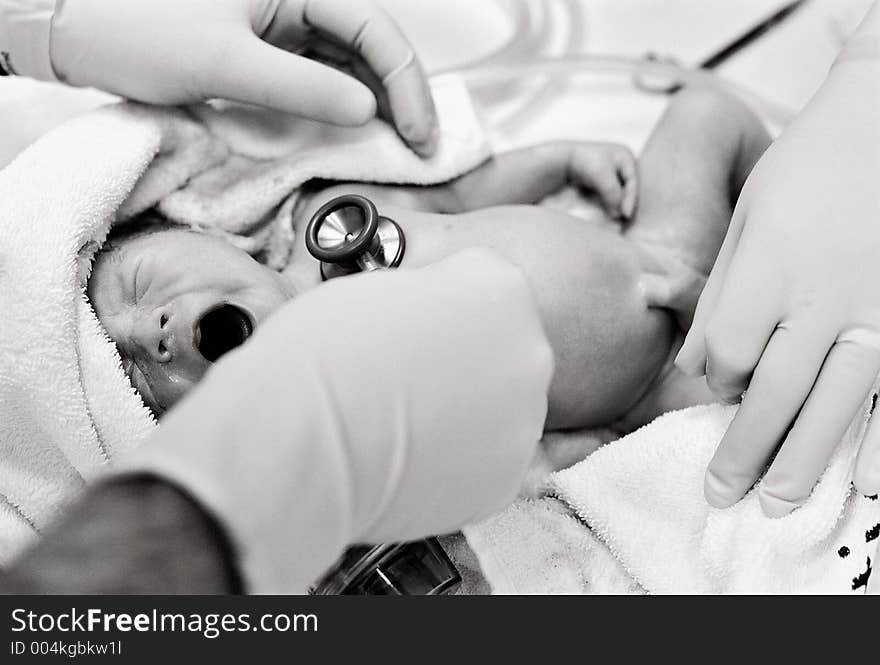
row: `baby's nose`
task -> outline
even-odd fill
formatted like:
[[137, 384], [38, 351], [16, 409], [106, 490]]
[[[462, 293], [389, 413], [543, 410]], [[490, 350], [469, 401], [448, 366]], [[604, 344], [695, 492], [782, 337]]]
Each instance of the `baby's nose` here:
[[166, 308], [159, 308], [142, 316], [135, 322], [133, 336], [136, 342], [149, 357], [160, 363], [170, 362], [173, 358], [175, 342], [169, 323], [170, 313]]

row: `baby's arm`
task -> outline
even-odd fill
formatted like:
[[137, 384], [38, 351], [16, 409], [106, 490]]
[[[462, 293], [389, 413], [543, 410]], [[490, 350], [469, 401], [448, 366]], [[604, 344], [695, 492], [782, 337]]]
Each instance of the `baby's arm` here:
[[638, 186], [636, 160], [632, 153], [624, 146], [618, 144], [568, 141], [557, 141], [519, 149], [498, 155], [475, 170], [451, 182], [448, 186], [458, 204], [459, 211], [511, 204], [533, 204], [569, 185], [577, 186], [596, 196], [611, 216], [618, 218], [630, 218], [635, 210]]
[[[534, 204], [570, 184], [596, 196], [611, 217], [629, 219], [635, 211], [638, 186], [636, 159], [626, 147], [619, 144], [569, 141], [558, 141], [540, 144], [499, 154], [470, 172], [447, 183], [435, 186], [389, 186], [374, 184], [343, 185], [347, 191], [355, 190], [378, 203], [434, 213], [460, 213], [501, 205]], [[340, 191], [338, 184], [319, 197], [322, 202]]]

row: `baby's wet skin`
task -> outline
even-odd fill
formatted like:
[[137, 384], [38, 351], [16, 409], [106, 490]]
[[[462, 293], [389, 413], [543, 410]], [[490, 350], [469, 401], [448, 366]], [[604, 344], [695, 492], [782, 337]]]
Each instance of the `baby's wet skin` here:
[[[427, 266], [470, 247], [491, 248], [525, 272], [555, 354], [556, 370], [550, 392], [549, 430], [610, 424], [622, 416], [646, 392], [665, 361], [674, 333], [668, 315], [647, 307], [637, 284], [641, 270], [634, 246], [599, 220], [593, 222], [533, 206], [503, 206], [457, 215], [437, 215], [384, 204], [382, 212], [396, 220], [407, 234], [407, 251], [400, 270]], [[296, 293], [320, 286], [319, 263], [304, 250], [303, 218], [296, 219], [298, 240], [289, 269], [281, 276], [220, 239], [186, 231], [162, 231], [119, 242], [120, 249], [98, 255], [88, 290], [95, 310], [119, 350], [133, 384], [151, 408], [161, 415], [200, 380], [215, 358], [206, 351], [207, 319], [226, 305], [245, 313], [249, 326], [256, 326]]]
[[[396, 220], [406, 235], [407, 247], [400, 269], [411, 269], [429, 265], [470, 247], [484, 247], [495, 251], [525, 272], [555, 355], [556, 369], [549, 395], [548, 429], [564, 429], [602, 425], [617, 421], [643, 396], [667, 359], [675, 333], [671, 318], [660, 310], [649, 308], [640, 289], [641, 252], [600, 214], [591, 221], [533, 205], [498, 206], [460, 214], [428, 213], [374, 200], [381, 214]], [[290, 265], [285, 272], [301, 291], [321, 284], [318, 263], [308, 252], [304, 243], [305, 229], [312, 214], [325, 202], [344, 193], [359, 193], [377, 199], [375, 186], [341, 185], [327, 189], [301, 208], [294, 222], [297, 240]]]
[[148, 406], [158, 414], [163, 413], [200, 381], [211, 365], [220, 355], [245, 341], [255, 327], [292, 296], [293, 292], [286, 280], [221, 239], [183, 230], [161, 230], [114, 242], [109, 250], [98, 254], [88, 286], [90, 300], [107, 333], [117, 346], [127, 375]]
[[[621, 176], [613, 145], [556, 143], [504, 154], [457, 180], [434, 187], [401, 187], [340, 183], [303, 196], [293, 215], [296, 240], [289, 265], [280, 276], [218, 239], [189, 234], [189, 251], [198, 258], [180, 256], [168, 271], [215, 304], [235, 306], [247, 314], [249, 325], [256, 325], [289, 297], [321, 285], [319, 263], [308, 253], [304, 239], [306, 224], [319, 206], [341, 194], [359, 194], [373, 200], [381, 213], [395, 220], [406, 234], [407, 248], [400, 270], [424, 267], [470, 247], [490, 248], [521, 269], [528, 280], [557, 362], [549, 397], [548, 430], [615, 424], [626, 413], [629, 426], [639, 426], [665, 410], [703, 401], [709, 396], [704, 384], [694, 385], [671, 371], [670, 354], [681, 337], [673, 318], [694, 310], [679, 302], [681, 293], [698, 292], [724, 236], [739, 188], [769, 139], [758, 121], [741, 104], [711, 91], [697, 90], [675, 96], [639, 159], [639, 190], [636, 214], [624, 228], [610, 224], [607, 204], [592, 219], [582, 219], [535, 204], [570, 182], [573, 154], [583, 157], [581, 185]], [[184, 351], [201, 353], [196, 373], [145, 353], [146, 344], [131, 344], [130, 331], [114, 322], [125, 321], [133, 305], [97, 299], [96, 310], [141, 378], [152, 381], [144, 392], [166, 408], [196, 382], [210, 363], [195, 332]], [[205, 310], [189, 316], [201, 333]], [[159, 308], [168, 295], [159, 290], [157, 300], [148, 304]], [[212, 280], [231, 289], [218, 294]], [[206, 279], [196, 266], [210, 265]], [[104, 291], [90, 283], [90, 293]], [[228, 279], [244, 281], [230, 286]]]

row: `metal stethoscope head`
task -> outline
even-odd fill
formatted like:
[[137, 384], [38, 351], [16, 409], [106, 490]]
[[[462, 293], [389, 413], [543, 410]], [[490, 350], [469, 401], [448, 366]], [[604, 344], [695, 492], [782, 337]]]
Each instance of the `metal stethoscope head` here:
[[321, 262], [321, 276], [325, 280], [358, 272], [395, 268], [401, 264], [405, 249], [405, 237], [401, 228], [392, 220], [379, 214], [374, 203], [364, 196], [352, 194], [337, 197], [323, 205], [313, 216], [308, 225], [306, 235], [306, 245], [310, 254]]

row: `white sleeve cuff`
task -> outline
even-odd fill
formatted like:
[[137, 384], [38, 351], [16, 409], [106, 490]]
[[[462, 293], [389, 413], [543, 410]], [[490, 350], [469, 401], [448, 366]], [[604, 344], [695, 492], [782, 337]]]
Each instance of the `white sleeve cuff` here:
[[42, 0], [38, 2], [19, 0], [0, 0], [0, 49], [4, 64], [12, 74], [18, 74], [45, 81], [58, 81], [51, 63], [50, 54], [51, 23], [56, 3], [51, 0]]

